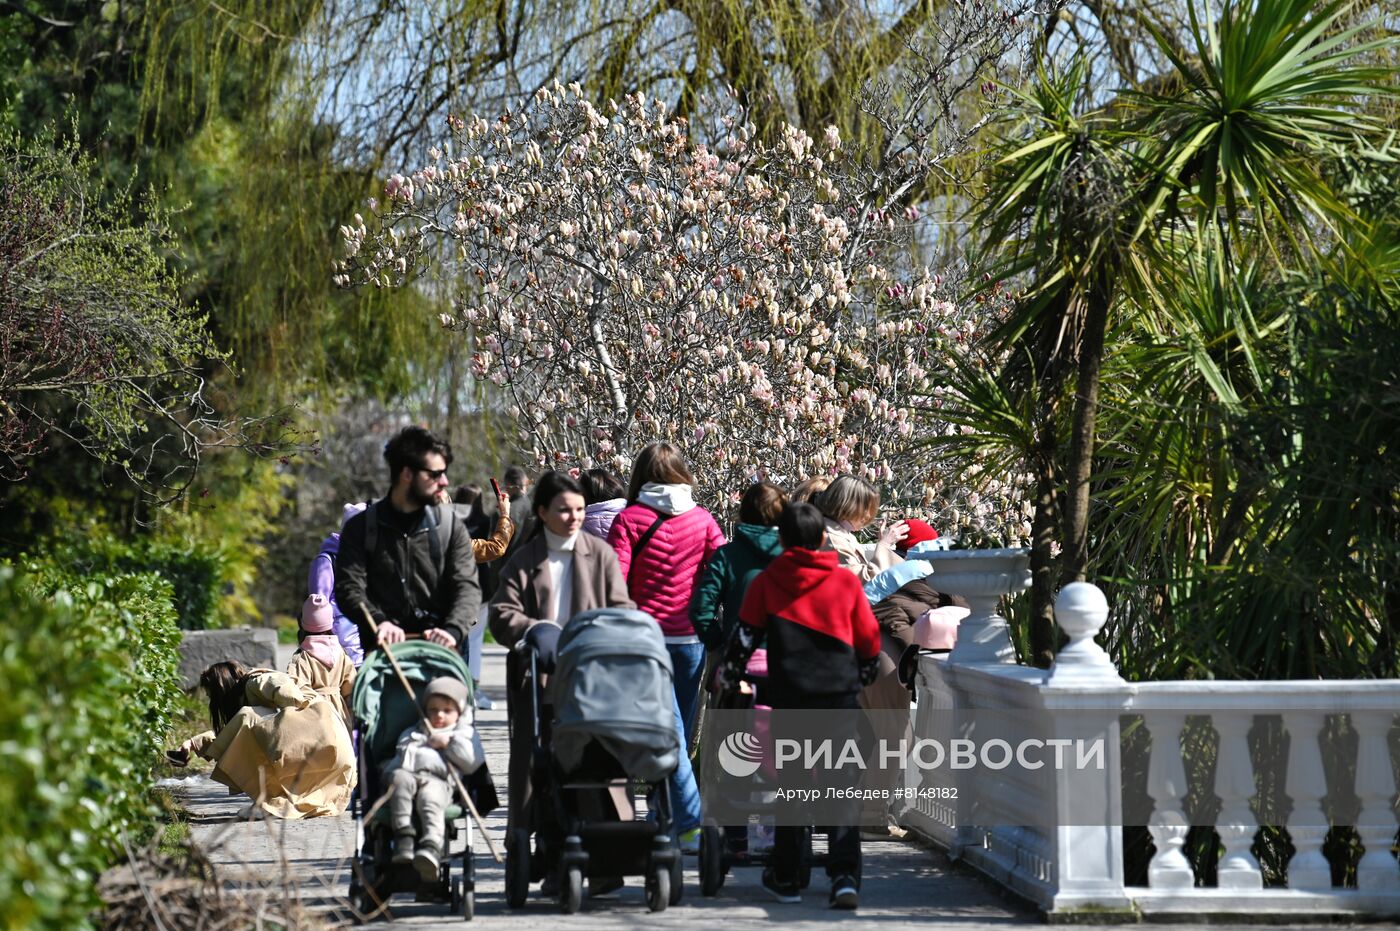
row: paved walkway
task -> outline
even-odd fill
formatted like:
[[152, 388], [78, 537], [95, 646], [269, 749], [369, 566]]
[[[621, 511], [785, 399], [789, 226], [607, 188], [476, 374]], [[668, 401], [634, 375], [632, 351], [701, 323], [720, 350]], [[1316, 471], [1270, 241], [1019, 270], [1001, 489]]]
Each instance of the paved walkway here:
[[[204, 777], [190, 777], [179, 788], [191, 820], [192, 838], [228, 877], [270, 881], [285, 875], [306, 903], [326, 907], [329, 917], [343, 908], [355, 838], [355, 825], [349, 816], [293, 822], [240, 822], [234, 817], [247, 798], [227, 796], [225, 788]], [[852, 920], [851, 914], [827, 910], [825, 877], [817, 875], [800, 905], [774, 904], [759, 886], [757, 869], [733, 870], [717, 898], [707, 899], [700, 896], [694, 858], [687, 858], [685, 896], [681, 904], [655, 916], [646, 910], [640, 878], [631, 879], [619, 898], [587, 903], [579, 915], [564, 917], [552, 902], [534, 895], [525, 909], [516, 912], [505, 907], [502, 865], [494, 863], [477, 837], [477, 921], [518, 929], [555, 928], [561, 921], [576, 929], [632, 928], [662, 923], [739, 929], [764, 925], [775, 919], [794, 929]], [[1038, 915], [976, 879], [950, 869], [945, 857], [908, 842], [865, 842], [865, 878], [857, 917], [863, 922], [876, 921], [892, 931], [935, 923], [947, 929], [1038, 923]], [[487, 756], [499, 787], [504, 793], [506, 761], [506, 718], [503, 698], [492, 711], [481, 712], [479, 720]], [[461, 919], [448, 914], [446, 905], [414, 904], [409, 896], [392, 898], [389, 908], [397, 924], [418, 928], [461, 927]], [[483, 670], [484, 690], [495, 699], [501, 697], [504, 678], [504, 650], [488, 646]], [[504, 807], [486, 818], [488, 832], [503, 851]]]
[[[877, 923], [882, 931], [904, 931], [935, 924], [941, 929], [982, 928], [1042, 923], [1039, 914], [963, 870], [954, 869], [942, 854], [905, 841], [864, 842], [864, 880], [858, 913], [828, 911], [825, 877], [817, 874], [801, 905], [774, 904], [760, 887], [757, 868], [734, 870], [717, 898], [700, 896], [694, 858], [687, 858], [685, 894], [682, 903], [654, 916], [645, 909], [640, 877], [631, 879], [619, 898], [585, 903], [582, 913], [563, 917], [554, 903], [534, 894], [525, 909], [513, 912], [504, 905], [503, 866], [492, 861], [478, 837], [475, 842], [477, 871], [476, 920], [509, 929], [628, 929], [666, 925], [738, 931], [780, 921], [785, 931], [794, 931], [845, 922]], [[323, 910], [330, 922], [349, 922], [346, 895], [355, 840], [355, 824], [349, 816], [293, 822], [241, 822], [234, 817], [247, 798], [228, 796], [225, 788], [204, 777], [190, 777], [180, 789], [191, 820], [192, 838], [229, 879], [275, 882], [282, 876], [306, 904]], [[460, 928], [463, 922], [443, 905], [417, 904], [401, 895], [390, 901], [390, 912], [397, 925], [419, 928]], [[507, 752], [505, 703], [502, 697], [494, 710], [481, 713], [479, 720], [484, 744], [499, 789], [504, 793]], [[484, 690], [493, 698], [501, 698], [504, 678], [504, 650], [488, 646], [483, 669]], [[503, 851], [504, 807], [487, 818], [487, 831]]]

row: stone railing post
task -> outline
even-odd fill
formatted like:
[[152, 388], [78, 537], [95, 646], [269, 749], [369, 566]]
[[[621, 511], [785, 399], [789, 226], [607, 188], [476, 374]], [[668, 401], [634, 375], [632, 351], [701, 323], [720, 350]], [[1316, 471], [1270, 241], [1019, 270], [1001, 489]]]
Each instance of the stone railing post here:
[[1164, 712], [1143, 716], [1151, 737], [1147, 790], [1155, 805], [1148, 828], [1157, 849], [1148, 866], [1148, 885], [1155, 889], [1188, 889], [1194, 887], [1194, 873], [1183, 851], [1189, 828], [1182, 804], [1188, 790], [1181, 749], [1181, 737], [1185, 722], [1184, 713]]
[[1054, 738], [1071, 740], [1074, 747], [1102, 747], [1102, 767], [1057, 766], [1054, 776], [1056, 827], [1048, 833], [1049, 855], [1055, 870], [1055, 910], [1090, 908], [1127, 911], [1132, 905], [1124, 887], [1120, 727], [1119, 716], [1128, 699], [1128, 687], [1103, 649], [1094, 640], [1108, 618], [1108, 605], [1101, 590], [1089, 583], [1072, 583], [1063, 589], [1055, 601], [1055, 620], [1070, 637], [1070, 644], [1057, 655], [1041, 693]]
[[1108, 607], [1103, 592], [1091, 583], [1076, 582], [1065, 586], [1056, 599], [1054, 607], [1055, 620], [1068, 636], [1071, 642], [1056, 655], [1047, 680], [1047, 685], [1056, 686], [1122, 684], [1123, 680], [1107, 653], [1094, 639], [1107, 621]]
[[1367, 711], [1351, 713], [1351, 722], [1358, 735], [1355, 792], [1362, 806], [1357, 818], [1356, 828], [1364, 848], [1364, 855], [1357, 865], [1357, 889], [1362, 892], [1400, 892], [1400, 866], [1391, 848], [1396, 832], [1396, 821], [1394, 804], [1396, 785], [1390, 755], [1388, 737], [1394, 722], [1394, 713]]
[[1329, 829], [1329, 821], [1323, 805], [1327, 787], [1319, 742], [1326, 718], [1323, 713], [1312, 711], [1289, 711], [1283, 716], [1289, 735], [1289, 747], [1286, 780], [1287, 793], [1293, 803], [1287, 828], [1296, 852], [1287, 865], [1287, 886], [1293, 889], [1330, 891], [1333, 886], [1330, 866], [1322, 852], [1323, 844]]
[[1253, 714], [1231, 710], [1213, 715], [1212, 722], [1219, 739], [1215, 781], [1215, 792], [1222, 802], [1216, 825], [1223, 851], [1217, 870], [1217, 886], [1222, 889], [1255, 890], [1262, 889], [1262, 875], [1260, 866], [1251, 849], [1258, 826], [1249, 803], [1256, 791], [1248, 737], [1253, 721]]

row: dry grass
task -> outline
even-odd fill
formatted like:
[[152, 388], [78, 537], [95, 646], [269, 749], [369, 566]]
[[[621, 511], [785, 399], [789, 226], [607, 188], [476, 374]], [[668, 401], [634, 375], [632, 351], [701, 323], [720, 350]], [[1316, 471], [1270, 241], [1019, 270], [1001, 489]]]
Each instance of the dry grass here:
[[284, 931], [319, 931], [326, 926], [304, 906], [294, 885], [275, 877], [259, 880], [220, 877], [214, 865], [187, 842], [172, 843], [164, 842], [137, 850], [127, 849], [128, 862], [104, 875], [98, 887], [104, 903], [100, 926], [115, 931], [241, 931], [248, 929], [280, 929]]

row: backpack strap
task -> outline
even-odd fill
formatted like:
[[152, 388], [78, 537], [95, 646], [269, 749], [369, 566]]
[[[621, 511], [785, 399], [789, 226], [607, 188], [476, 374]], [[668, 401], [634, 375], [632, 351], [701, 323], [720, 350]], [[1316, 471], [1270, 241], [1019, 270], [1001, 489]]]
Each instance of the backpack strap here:
[[454, 523], [456, 519], [455, 509], [450, 506], [445, 507], [434, 505], [426, 508], [428, 519], [431, 526], [429, 543], [432, 559], [440, 579], [443, 574], [445, 566], [445, 555], [448, 551]]
[[642, 535], [632, 547], [632, 560], [631, 565], [635, 566], [637, 556], [642, 552], [663, 523], [674, 515], [662, 512], [658, 512], [656, 519]]
[[367, 565], [370, 558], [376, 551], [378, 540], [380, 500], [369, 503], [364, 513], [365, 525], [364, 549]]
[[[445, 508], [435, 505], [425, 508], [430, 528], [429, 546], [432, 560], [439, 576], [443, 574], [445, 563], [445, 556], [449, 548], [453, 527], [456, 517], [455, 509], [449, 506]], [[364, 513], [366, 521], [364, 548], [367, 562], [376, 550], [379, 533], [379, 509], [383, 499], [370, 504]]]

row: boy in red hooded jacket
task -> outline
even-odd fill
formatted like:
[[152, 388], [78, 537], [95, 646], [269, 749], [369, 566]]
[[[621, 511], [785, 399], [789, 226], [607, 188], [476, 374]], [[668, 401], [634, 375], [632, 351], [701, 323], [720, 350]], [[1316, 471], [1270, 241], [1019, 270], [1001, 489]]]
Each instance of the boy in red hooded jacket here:
[[[751, 583], [740, 611], [740, 621], [718, 678], [721, 690], [735, 688], [762, 631], [768, 651], [768, 680], [764, 687], [765, 700], [776, 709], [859, 710], [858, 693], [876, 677], [880, 647], [879, 629], [857, 576], [840, 566], [837, 552], [821, 550], [825, 542], [824, 519], [818, 508], [806, 503], [788, 504], [778, 521], [779, 536], [785, 550]], [[856, 824], [832, 825], [829, 835], [827, 872], [831, 882], [830, 905], [834, 908], [857, 908], [861, 861], [860, 838]], [[779, 826], [776, 833], [773, 865], [763, 872], [763, 886], [780, 902], [799, 902], [800, 830], [797, 826]]]

